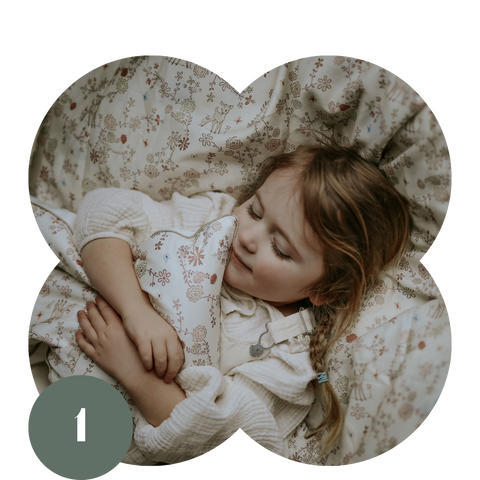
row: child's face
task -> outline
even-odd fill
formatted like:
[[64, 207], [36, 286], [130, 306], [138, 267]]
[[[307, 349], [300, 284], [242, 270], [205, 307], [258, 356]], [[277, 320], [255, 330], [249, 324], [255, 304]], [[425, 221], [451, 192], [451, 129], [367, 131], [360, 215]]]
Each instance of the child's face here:
[[[290, 304], [309, 296], [309, 288], [319, 280], [325, 270], [319, 243], [305, 219], [301, 202], [301, 194], [296, 185], [298, 178], [298, 168], [292, 167], [286, 169], [274, 171], [254, 196], [233, 212], [239, 219], [238, 233], [233, 242], [233, 248], [230, 261], [226, 269], [224, 279], [232, 286], [253, 296], [261, 299], [277, 307]], [[319, 300], [311, 298], [314, 303], [319, 304]]]

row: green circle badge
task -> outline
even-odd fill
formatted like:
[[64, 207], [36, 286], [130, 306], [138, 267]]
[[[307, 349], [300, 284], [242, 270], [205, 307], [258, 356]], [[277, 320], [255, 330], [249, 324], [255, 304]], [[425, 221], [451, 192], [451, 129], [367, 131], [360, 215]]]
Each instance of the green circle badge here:
[[119, 392], [108, 383], [95, 377], [81, 376], [72, 376], [57, 381], [44, 390], [36, 401], [31, 411], [29, 421], [29, 433], [31, 445], [40, 461], [53, 472], [64, 477], [77, 480], [96, 478], [108, 472], [121, 462], [130, 445], [133, 432], [133, 422], [128, 404]]

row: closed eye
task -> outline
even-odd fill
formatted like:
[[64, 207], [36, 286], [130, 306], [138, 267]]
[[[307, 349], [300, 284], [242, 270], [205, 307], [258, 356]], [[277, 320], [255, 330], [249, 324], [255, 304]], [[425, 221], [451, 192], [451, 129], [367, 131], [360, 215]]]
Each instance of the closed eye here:
[[262, 218], [258, 215], [257, 215], [253, 209], [253, 202], [248, 206], [246, 207], [248, 214], [255, 220], [259, 220]]
[[[290, 257], [282, 252], [281, 252], [276, 243], [274, 239], [272, 239], [271, 242], [272, 249], [276, 256], [281, 259], [284, 260], [291, 260], [291, 257]], [[248, 214], [255, 220], [261, 220], [261, 217], [257, 214], [256, 213], [253, 208], [253, 201], [251, 204], [246, 207]]]
[[271, 243], [273, 252], [277, 255], [276, 256], [283, 260], [291, 260], [291, 258], [280, 251], [274, 239], [272, 239]]

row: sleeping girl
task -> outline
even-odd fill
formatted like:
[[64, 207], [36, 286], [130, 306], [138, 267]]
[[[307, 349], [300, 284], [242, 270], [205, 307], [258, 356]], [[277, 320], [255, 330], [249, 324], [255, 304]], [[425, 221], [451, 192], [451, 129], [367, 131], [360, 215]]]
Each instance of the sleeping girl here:
[[[261, 445], [278, 454], [288, 457], [288, 437], [308, 414], [315, 397], [314, 382], [319, 382], [325, 414], [322, 423], [307, 435], [316, 437], [324, 455], [329, 453], [338, 441], [342, 426], [342, 413], [336, 393], [328, 381], [328, 357], [333, 345], [355, 325], [364, 295], [375, 283], [380, 273], [403, 254], [409, 241], [410, 223], [408, 204], [378, 168], [352, 152], [333, 145], [300, 148], [294, 152], [271, 157], [263, 163], [254, 193], [234, 209], [235, 200], [226, 194], [210, 192], [186, 198], [176, 192], [170, 201], [156, 202], [140, 192], [112, 188], [93, 191], [86, 196], [78, 212], [75, 237], [87, 275], [101, 296], [87, 304], [87, 311], [77, 312], [82, 332], [77, 333], [77, 344], [101, 367], [123, 385], [138, 408], [135, 435], [136, 444], [149, 460], [171, 463], [184, 461], [207, 452], [227, 439], [240, 428]], [[176, 331], [153, 309], [147, 294], [140, 289], [133, 266], [131, 248], [161, 228], [172, 227], [195, 231], [206, 222], [233, 210], [239, 224], [221, 291], [221, 368], [195, 366], [182, 369], [183, 353]], [[248, 347], [277, 322], [298, 314], [315, 317], [316, 328], [269, 346], [259, 358], [249, 354]]]

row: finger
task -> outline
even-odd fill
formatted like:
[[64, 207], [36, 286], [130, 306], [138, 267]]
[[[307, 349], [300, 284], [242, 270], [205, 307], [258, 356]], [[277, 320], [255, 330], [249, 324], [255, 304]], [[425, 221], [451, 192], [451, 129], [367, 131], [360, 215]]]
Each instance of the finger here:
[[108, 302], [101, 296], [97, 296], [95, 299], [96, 304], [106, 324], [109, 324], [115, 321], [121, 322], [121, 319], [118, 314]]
[[[155, 369], [158, 377], [163, 379], [165, 383], [170, 383], [176, 375], [179, 368], [178, 363], [178, 351], [177, 353], [173, 347], [171, 352], [168, 346], [168, 342], [165, 342], [165, 346], [159, 345], [156, 348], [154, 345]], [[163, 357], [165, 359], [163, 362]]]
[[155, 369], [156, 373], [159, 378], [163, 378], [167, 370], [168, 365], [169, 361], [165, 345], [163, 341], [159, 341], [152, 344], [154, 360], [155, 364]]
[[95, 353], [95, 348], [86, 340], [85, 335], [81, 332], [76, 332], [76, 335], [75, 333], [77, 343], [81, 350], [86, 353], [89, 357], [93, 357]]
[[77, 312], [77, 316], [79, 324], [82, 330], [90, 342], [97, 342], [98, 338], [97, 334], [88, 317], [85, 311], [81, 310], [81, 311]]
[[[97, 336], [104, 329], [106, 325], [105, 321], [102, 316], [94, 302], [89, 301], [87, 304], [87, 308], [88, 316], [93, 327], [97, 333]], [[87, 336], [88, 339], [88, 333]]]
[[138, 350], [141, 361], [144, 366], [146, 370], [151, 370], [153, 367], [153, 361], [152, 354], [153, 354], [151, 345], [149, 341], [146, 341], [141, 343], [137, 345]]
[[171, 383], [181, 368], [184, 362], [184, 352], [179, 341], [177, 337], [176, 341], [171, 342], [167, 344], [168, 364], [166, 372], [164, 378], [165, 383]]

